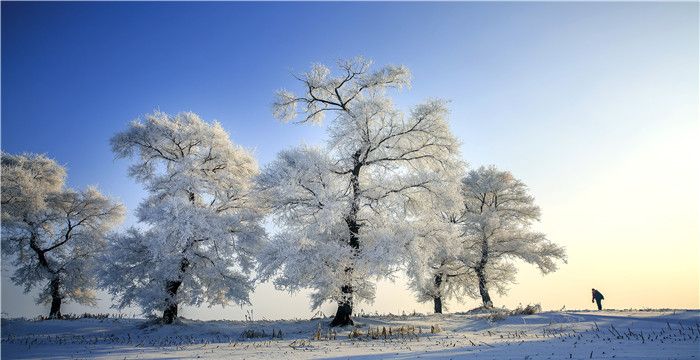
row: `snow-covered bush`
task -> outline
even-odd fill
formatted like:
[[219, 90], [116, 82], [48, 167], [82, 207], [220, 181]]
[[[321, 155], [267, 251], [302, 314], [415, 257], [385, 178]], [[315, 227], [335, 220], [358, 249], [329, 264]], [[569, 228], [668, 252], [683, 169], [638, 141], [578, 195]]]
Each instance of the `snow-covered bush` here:
[[529, 304], [524, 307], [520, 305], [515, 309], [510, 312], [511, 315], [533, 315], [538, 313], [542, 310], [540, 304], [535, 304], [533, 305]]

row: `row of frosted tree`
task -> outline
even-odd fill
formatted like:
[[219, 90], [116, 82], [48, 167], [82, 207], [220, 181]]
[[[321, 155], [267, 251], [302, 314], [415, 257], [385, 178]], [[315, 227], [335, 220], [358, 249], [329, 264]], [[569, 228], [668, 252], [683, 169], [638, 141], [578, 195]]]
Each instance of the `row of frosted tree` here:
[[[77, 190], [66, 187], [66, 169], [44, 155], [2, 153], [2, 253], [15, 266], [11, 280], [28, 291], [41, 288], [37, 303], [51, 303], [50, 317], [59, 318], [64, 300], [94, 305], [96, 288], [111, 293], [116, 308], [138, 305], [146, 314], [161, 313], [164, 324], [176, 319], [179, 305], [249, 304], [249, 296], [258, 281], [272, 281], [277, 288], [293, 292], [310, 288], [313, 309], [328, 301], [338, 303], [332, 326], [352, 324], [353, 306], [359, 301], [374, 301], [376, 280], [404, 272], [419, 301], [433, 301], [435, 312], [441, 313], [444, 300], [466, 296], [481, 299], [484, 307], [492, 307], [491, 292], [504, 293], [516, 274], [514, 258], [536, 265], [544, 274], [556, 270], [556, 261], [565, 261], [565, 250], [530, 228], [541, 214], [526, 186], [509, 173], [491, 166], [468, 170], [458, 151], [459, 143], [449, 128], [446, 102], [431, 99], [404, 112], [396, 108], [389, 95], [410, 84], [410, 73], [404, 66], [387, 66], [372, 72], [369, 61], [359, 58], [339, 62], [335, 73], [319, 64], [297, 77], [298, 92], [278, 91], [273, 107], [273, 115], [286, 123], [317, 124], [328, 120], [326, 146], [301, 146], [280, 152], [276, 159], [260, 170], [251, 152], [233, 143], [220, 124], [206, 122], [194, 113], [166, 114], [158, 111], [130, 124], [127, 129], [113, 136], [111, 146], [116, 157], [131, 160], [128, 174], [149, 192], [135, 211], [139, 225], [116, 233], [125, 213], [124, 206], [93, 188]], [[275, 225], [265, 228], [268, 218]]]

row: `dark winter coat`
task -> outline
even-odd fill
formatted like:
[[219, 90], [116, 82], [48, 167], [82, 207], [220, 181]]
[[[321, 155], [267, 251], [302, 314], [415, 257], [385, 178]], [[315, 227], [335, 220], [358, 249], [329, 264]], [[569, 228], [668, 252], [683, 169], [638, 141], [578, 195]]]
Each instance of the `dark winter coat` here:
[[603, 294], [596, 290], [594, 291], [593, 292], [593, 299], [599, 300], [603, 300], [604, 298]]

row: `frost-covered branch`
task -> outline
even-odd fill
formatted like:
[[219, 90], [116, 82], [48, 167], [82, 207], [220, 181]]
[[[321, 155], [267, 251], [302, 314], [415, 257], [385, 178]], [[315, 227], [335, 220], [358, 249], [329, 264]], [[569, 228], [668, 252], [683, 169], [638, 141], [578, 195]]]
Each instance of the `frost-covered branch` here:
[[321, 64], [314, 64], [308, 72], [294, 77], [302, 84], [303, 90], [302, 95], [297, 95], [290, 91], [282, 89], [277, 92], [273, 107], [273, 113], [276, 118], [285, 121], [292, 121], [301, 114], [304, 118], [298, 122], [309, 122], [318, 123], [322, 121], [326, 112], [330, 111], [339, 112], [347, 112], [354, 101], [362, 98], [365, 94], [391, 88], [400, 88], [410, 85], [410, 72], [403, 66], [387, 66], [376, 71], [370, 73], [371, 61], [359, 57], [349, 60], [342, 60], [337, 63], [341, 74], [334, 76], [329, 68]]

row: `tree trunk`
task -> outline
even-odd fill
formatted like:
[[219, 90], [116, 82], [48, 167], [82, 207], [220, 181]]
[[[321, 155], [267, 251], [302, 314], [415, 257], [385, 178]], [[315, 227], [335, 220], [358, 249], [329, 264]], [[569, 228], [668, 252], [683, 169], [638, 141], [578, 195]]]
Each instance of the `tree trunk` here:
[[51, 319], [60, 319], [62, 316], [61, 311], [61, 307], [62, 299], [60, 293], [60, 280], [58, 277], [54, 277], [50, 283], [51, 293], [52, 299], [50, 312], [49, 317]]
[[60, 292], [60, 279], [57, 271], [53, 271], [50, 266], [46, 257], [46, 251], [39, 246], [37, 242], [37, 235], [32, 231], [29, 244], [31, 249], [36, 253], [40, 266], [53, 276], [49, 283], [50, 293], [52, 298], [49, 316], [50, 319], [58, 319], [62, 317], [60, 307], [61, 309], [62, 298]]
[[[178, 315], [178, 303], [176, 298], [177, 292], [182, 283], [183, 276], [190, 264], [189, 260], [183, 256], [180, 263], [180, 273], [177, 280], [168, 281], [166, 284], [166, 291], [168, 295], [167, 305], [163, 312], [162, 322], [166, 324], [172, 324]], [[188, 198], [191, 204], [195, 205], [196, 196], [194, 192], [188, 191]], [[190, 241], [183, 252], [193, 245]]]
[[434, 304], [434, 313], [438, 314], [442, 314], [442, 300], [440, 296], [435, 296], [434, 298], [433, 296]]
[[166, 291], [168, 295], [167, 304], [166, 308], [164, 309], [162, 321], [166, 324], [172, 324], [178, 315], [178, 305], [176, 297], [177, 292], [182, 283], [182, 277], [185, 272], [189, 266], [190, 262], [187, 258], [182, 258], [180, 265], [180, 273], [177, 280], [168, 281], [166, 284]]
[[169, 281], [166, 286], [166, 290], [169, 295], [168, 304], [163, 313], [162, 321], [166, 324], [172, 324], [178, 315], [178, 304], [175, 298], [178, 290], [181, 284], [181, 281]]
[[331, 327], [351, 325], [354, 325], [354, 322], [351, 317], [353, 308], [352, 293], [353, 290], [351, 286], [342, 286], [342, 292], [346, 295], [346, 299], [338, 302], [338, 308], [336, 314], [334, 318], [330, 324]]
[[489, 246], [488, 237], [484, 236], [481, 249], [481, 258], [479, 263], [475, 270], [479, 283], [479, 291], [482, 299], [483, 307], [488, 308], [494, 307], [488, 292], [487, 282], [486, 278], [485, 271], [489, 258]]
[[[354, 166], [351, 172], [351, 177], [350, 181], [352, 186], [353, 196], [350, 211], [345, 220], [349, 231], [349, 237], [348, 244], [353, 250], [353, 258], [360, 252], [359, 234], [360, 224], [357, 219], [357, 215], [359, 211], [360, 197], [360, 188], [359, 177], [362, 164], [359, 160], [361, 153], [359, 150], [353, 155]], [[353, 306], [353, 291], [352, 284], [347, 284], [342, 286], [341, 290], [345, 296], [344, 300], [339, 301], [336, 314], [330, 325], [332, 327], [338, 326], [355, 325], [351, 318]], [[344, 269], [348, 279], [352, 278], [353, 267], [351, 266]]]
[[485, 276], [483, 268], [477, 268], [476, 271], [479, 283], [479, 289], [483, 304], [484, 308], [492, 308], [493, 306], [488, 290]]
[[437, 313], [442, 314], [442, 304], [441, 291], [442, 277], [442, 273], [440, 273], [435, 275], [434, 282], [437, 296], [436, 294], [433, 298], [434, 302], [434, 313]]

